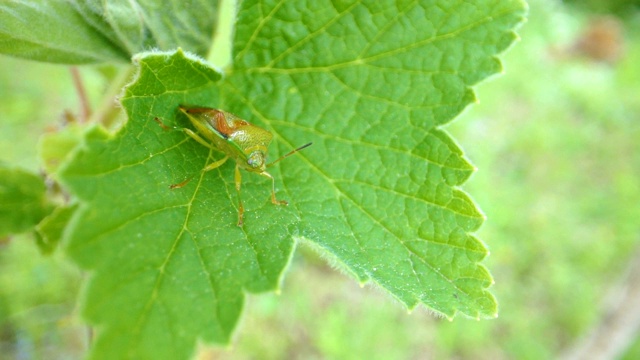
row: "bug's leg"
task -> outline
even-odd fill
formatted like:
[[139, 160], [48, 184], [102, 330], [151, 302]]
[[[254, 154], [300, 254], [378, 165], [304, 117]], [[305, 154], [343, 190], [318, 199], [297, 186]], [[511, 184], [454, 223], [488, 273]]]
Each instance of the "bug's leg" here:
[[[185, 133], [190, 137], [198, 142], [208, 148], [213, 148], [212, 145], [196, 133], [190, 129], [184, 128], [175, 127], [166, 125], [160, 118], [156, 117], [154, 119], [163, 129], [168, 131], [173, 130], [181, 131]], [[200, 171], [202, 172], [200, 173], [212, 170], [220, 166], [225, 163], [229, 156], [226, 156], [222, 159], [214, 162], [208, 165]], [[179, 183], [170, 185], [170, 189], [174, 189], [183, 187], [191, 181], [193, 177], [191, 177]]]
[[172, 184], [168, 187], [171, 189], [181, 188], [182, 187], [186, 185], [190, 182], [192, 178], [187, 178], [187, 179], [179, 183], [175, 184]]
[[[225, 155], [225, 157], [208, 165], [199, 172], [202, 173], [215, 169], [222, 165], [227, 161], [229, 157]], [[179, 183], [170, 185], [170, 189], [180, 188], [184, 186], [189, 183], [192, 179], [192, 177], [191, 177]]]
[[270, 178], [272, 181], [272, 193], [271, 200], [273, 204], [280, 205], [288, 205], [288, 202], [284, 200], [278, 200], [276, 199], [275, 190], [275, 180], [273, 176], [266, 172], [263, 172], [259, 174], [261, 175]]
[[235, 174], [234, 178], [235, 182], [235, 187], [237, 191], [239, 205], [238, 206], [238, 221], [237, 225], [240, 227], [244, 226], [243, 225], [243, 219], [244, 209], [241, 198], [240, 194], [241, 184], [241, 175], [240, 171], [239, 166], [236, 165], [235, 170]]
[[163, 129], [167, 131], [171, 130], [182, 131], [195, 140], [206, 147], [211, 148], [212, 146], [210, 142], [208, 142], [196, 133], [193, 131], [187, 128], [182, 128], [171, 126], [166, 125], [160, 118], [156, 117], [154, 119], [162, 128]]
[[155, 116], [154, 121], [158, 123], [162, 129], [167, 131], [170, 130], [178, 130], [174, 127], [172, 127], [165, 124], [164, 123], [160, 118], [156, 117]]
[[212, 144], [209, 142], [208, 142], [192, 130], [185, 128], [180, 129], [183, 131], [189, 136], [201, 144], [207, 147], [208, 148], [212, 148]]
[[224, 164], [229, 158], [229, 156], [225, 156], [225, 157], [206, 166], [201, 172], [206, 172], [217, 168]]

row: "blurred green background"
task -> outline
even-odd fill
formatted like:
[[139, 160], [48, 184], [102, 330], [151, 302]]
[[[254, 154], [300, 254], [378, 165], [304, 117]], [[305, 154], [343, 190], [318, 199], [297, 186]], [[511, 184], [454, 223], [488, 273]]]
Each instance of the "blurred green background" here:
[[[531, 0], [529, 21], [518, 31], [522, 39], [503, 58], [507, 75], [476, 87], [481, 103], [473, 106], [447, 127], [479, 170], [464, 187], [475, 199], [489, 218], [477, 235], [487, 243], [492, 255], [483, 263], [491, 270], [496, 282], [492, 289], [500, 304], [500, 318], [486, 322], [457, 318], [452, 322], [436, 318], [420, 307], [410, 314], [381, 290], [368, 286], [364, 288], [334, 269], [301, 242], [280, 294], [250, 296], [233, 345], [228, 349], [202, 349], [199, 358], [260, 359], [302, 358], [307, 359], [542, 359], [568, 357], [588, 334], [600, 328], [607, 315], [616, 312], [615, 294], [635, 285], [629, 281], [630, 264], [640, 257], [640, 14], [633, 2]], [[59, 251], [50, 257], [41, 256], [31, 236], [0, 240], [0, 359], [81, 359], [91, 332], [79, 322], [75, 305], [83, 275], [67, 263]], [[78, 112], [78, 102], [68, 68], [0, 57], [1, 161], [37, 172], [39, 168], [36, 151], [37, 136], [63, 123], [65, 108]], [[107, 85], [97, 69], [80, 68], [95, 107]], [[635, 340], [619, 349], [619, 358], [640, 359], [640, 337], [634, 335]]]

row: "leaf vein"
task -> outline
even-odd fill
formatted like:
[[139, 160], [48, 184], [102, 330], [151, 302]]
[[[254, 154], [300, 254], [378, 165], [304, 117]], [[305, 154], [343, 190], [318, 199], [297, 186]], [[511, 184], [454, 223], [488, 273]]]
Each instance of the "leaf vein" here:
[[354, 1], [351, 5], [342, 12], [337, 12], [336, 16], [319, 28], [309, 34], [296, 43], [292, 45], [287, 47], [287, 49], [270, 61], [265, 67], [269, 68], [294, 51], [301, 46], [307, 43], [321, 34], [325, 32], [329, 27], [347, 14], [349, 14], [351, 10], [361, 3], [359, 1]]

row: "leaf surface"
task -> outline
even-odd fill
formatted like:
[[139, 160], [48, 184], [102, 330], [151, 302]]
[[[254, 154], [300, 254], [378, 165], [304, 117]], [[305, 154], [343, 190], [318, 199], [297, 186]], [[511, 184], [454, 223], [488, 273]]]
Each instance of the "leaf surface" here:
[[[321, 249], [362, 282], [374, 281], [411, 309], [420, 303], [449, 318], [459, 313], [476, 318], [496, 316], [496, 301], [486, 289], [493, 281], [480, 261], [488, 254], [483, 244], [472, 235], [484, 219], [470, 198], [458, 188], [474, 170], [455, 143], [439, 126], [448, 122], [475, 98], [470, 86], [502, 69], [495, 56], [516, 38], [512, 30], [522, 19], [524, 5], [519, 1], [483, 1], [471, 3], [370, 1], [312, 2], [303, 7], [287, 1], [244, 1], [238, 13], [233, 68], [223, 75], [183, 52], [142, 54], [138, 59], [139, 73], [121, 100], [130, 121], [114, 137], [96, 128], [72, 161], [61, 171], [60, 178], [81, 200], [80, 209], [73, 218], [66, 251], [83, 267], [93, 271], [86, 290], [84, 314], [99, 330], [92, 353], [95, 358], [183, 358], [192, 353], [197, 341], [227, 343], [241, 311], [245, 293], [278, 289], [296, 239], [303, 239]], [[180, 131], [166, 131], [153, 120], [156, 116], [169, 126], [191, 127], [177, 109], [180, 104], [214, 107], [229, 111], [275, 134], [269, 155], [272, 160], [311, 140], [314, 145], [268, 169], [276, 179], [277, 198], [289, 200], [288, 208], [270, 204], [270, 180], [243, 171], [242, 196], [245, 206], [245, 227], [237, 228], [237, 205], [232, 162], [204, 174], [199, 170], [225, 155], [207, 148]], [[168, 186], [190, 179], [184, 187], [170, 190]]]

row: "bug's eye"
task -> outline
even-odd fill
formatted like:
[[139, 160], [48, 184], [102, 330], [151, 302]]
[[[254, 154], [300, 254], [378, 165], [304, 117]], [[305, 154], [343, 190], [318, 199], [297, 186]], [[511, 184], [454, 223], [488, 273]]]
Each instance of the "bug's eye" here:
[[263, 167], [265, 162], [265, 158], [264, 154], [260, 151], [255, 151], [250, 154], [250, 155], [247, 161], [248, 164], [253, 168], [261, 168]]

